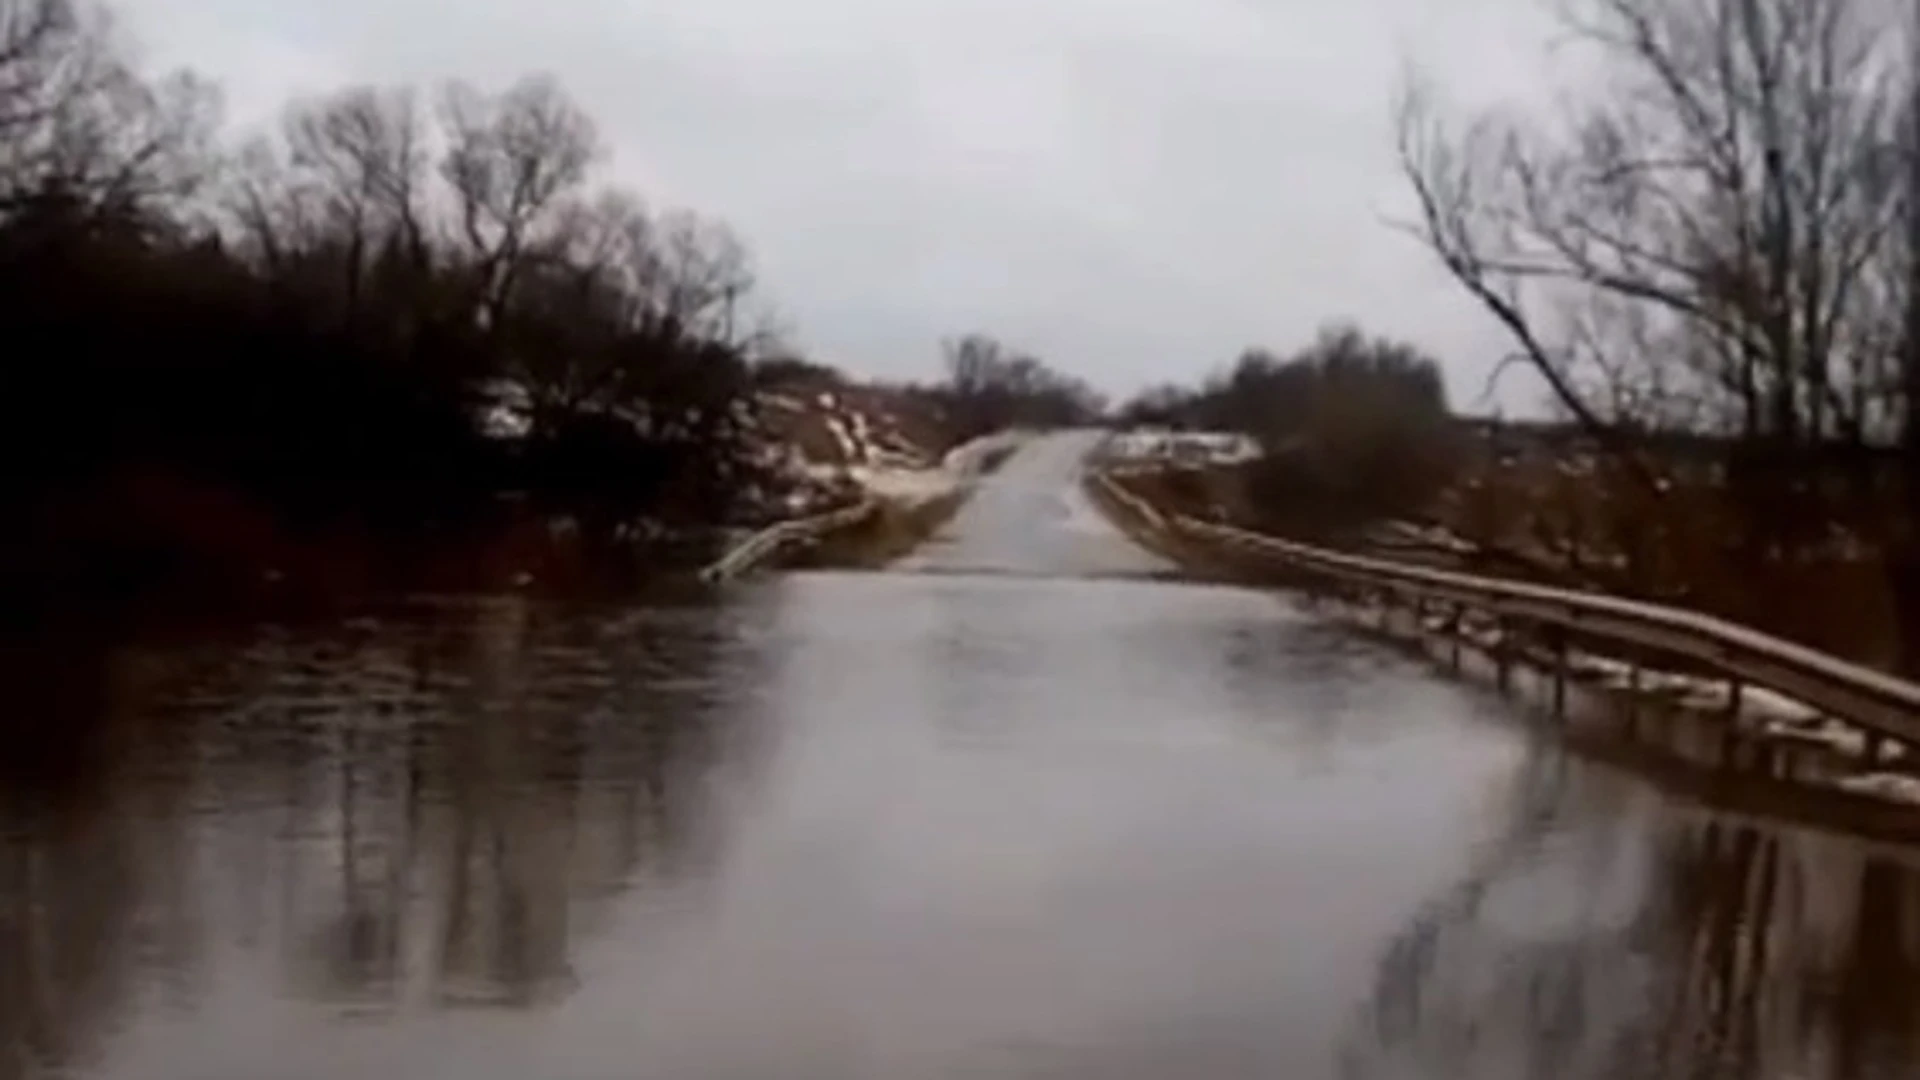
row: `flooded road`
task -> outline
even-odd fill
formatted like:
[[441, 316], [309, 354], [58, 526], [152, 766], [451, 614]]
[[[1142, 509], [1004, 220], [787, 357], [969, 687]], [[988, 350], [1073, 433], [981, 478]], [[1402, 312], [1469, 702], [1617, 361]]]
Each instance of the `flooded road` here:
[[1169, 562], [1132, 544], [1102, 516], [1083, 492], [1080, 482], [1084, 460], [1102, 439], [1098, 432], [1084, 431], [1042, 436], [1021, 447], [978, 489], [949, 524], [920, 549], [897, 565], [902, 571], [1057, 576], [1130, 576], [1171, 574], [1175, 569]]
[[[1920, 1054], [1920, 873], [1903, 853], [1674, 803], [1630, 776], [1566, 756], [1491, 697], [1317, 622], [1281, 597], [1121, 576], [1154, 568], [1034, 491], [1075, 446], [1047, 441], [1011, 461], [926, 573], [785, 575], [699, 601], [558, 605], [514, 597], [397, 601], [327, 625], [270, 624], [14, 660], [11, 683], [46, 733], [9, 758], [0, 822], [0, 1075], [105, 1078], [407, 1077], [854, 1080], [945, 1078], [1852, 1078], [1911, 1077]], [[1019, 557], [994, 499], [1058, 512]]]

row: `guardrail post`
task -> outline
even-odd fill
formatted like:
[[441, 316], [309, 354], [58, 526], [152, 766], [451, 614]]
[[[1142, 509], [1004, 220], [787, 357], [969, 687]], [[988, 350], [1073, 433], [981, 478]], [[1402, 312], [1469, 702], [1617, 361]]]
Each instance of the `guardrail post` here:
[[1551, 634], [1554, 657], [1554, 670], [1552, 674], [1552, 713], [1555, 720], [1564, 720], [1566, 716], [1566, 699], [1568, 672], [1569, 635], [1564, 627], [1556, 626]]
[[1736, 676], [1728, 679], [1728, 696], [1726, 710], [1727, 728], [1722, 740], [1722, 765], [1737, 770], [1740, 766], [1740, 751], [1745, 742], [1740, 730], [1740, 715], [1742, 710], [1743, 684]]
[[1450, 640], [1450, 667], [1457, 674], [1461, 669], [1462, 647], [1462, 639], [1464, 635], [1464, 603], [1456, 602], [1452, 607], [1448, 633]]
[[1512, 620], [1498, 617], [1495, 624], [1495, 637], [1493, 651], [1496, 668], [1498, 689], [1504, 694], [1511, 693], [1511, 650]]
[[1629, 663], [1626, 711], [1626, 725], [1629, 738], [1637, 740], [1640, 735], [1640, 722], [1642, 713], [1643, 679], [1643, 666], [1640, 659], [1639, 651], [1635, 650]]
[[1868, 764], [1877, 765], [1882, 761], [1891, 742], [1886, 736], [1869, 730], [1863, 732], [1863, 753]]

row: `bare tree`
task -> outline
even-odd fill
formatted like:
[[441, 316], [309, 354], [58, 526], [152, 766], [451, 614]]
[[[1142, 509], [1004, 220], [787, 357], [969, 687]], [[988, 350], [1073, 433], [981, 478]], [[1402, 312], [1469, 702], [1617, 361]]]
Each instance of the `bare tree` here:
[[1042, 427], [1065, 426], [1089, 422], [1106, 408], [1105, 400], [1086, 382], [1058, 371], [1036, 357], [1008, 347], [986, 334], [972, 333], [942, 343], [946, 382], [934, 395], [944, 403], [955, 438], [963, 439], [1004, 428], [1026, 425]]
[[997, 340], [984, 334], [973, 333], [942, 343], [943, 360], [949, 384], [961, 394], [984, 393], [1003, 381], [1002, 369], [1007, 365], [1005, 350]]
[[278, 143], [256, 139], [234, 161], [226, 194], [227, 210], [256, 254], [276, 275], [288, 273], [293, 258], [326, 277], [328, 293], [337, 295], [349, 317], [360, 309], [369, 273], [380, 259], [398, 259], [416, 278], [428, 271], [433, 255], [428, 216], [428, 126], [411, 91], [359, 87], [291, 105], [284, 116]]
[[[1888, 316], [1879, 326], [1893, 364], [1885, 379], [1897, 404], [1890, 412], [1899, 429], [1901, 515], [1889, 556], [1889, 586], [1898, 610], [1920, 622], [1920, 12], [1909, 7], [1898, 25], [1904, 31], [1906, 83], [1895, 141], [1898, 178], [1893, 187], [1902, 227], [1879, 276], [1881, 309]], [[1906, 633], [1909, 665], [1920, 667], [1920, 627], [1910, 627]]]
[[622, 399], [627, 365], [616, 343], [646, 326], [647, 313], [642, 290], [655, 262], [653, 222], [638, 198], [623, 190], [606, 190], [588, 199], [573, 199], [557, 208], [547, 248], [520, 273], [513, 309], [541, 340], [537, 347], [517, 349], [507, 358], [511, 374], [535, 398], [537, 415], [566, 416], [585, 408], [604, 408]]
[[87, 32], [70, 0], [0, 0], [0, 155], [10, 179], [17, 187], [15, 176], [28, 167], [41, 148], [38, 144], [73, 79], [72, 63]]
[[56, 203], [67, 209], [129, 220], [179, 208], [207, 177], [219, 98], [205, 82], [184, 73], [154, 82], [142, 78], [127, 65], [113, 44], [111, 23], [98, 11], [81, 11], [65, 0], [0, 0], [0, 213]]
[[384, 90], [364, 87], [346, 90], [329, 98], [297, 104], [287, 114], [284, 133], [294, 167], [313, 177], [334, 226], [362, 243], [389, 236], [401, 242], [409, 257], [424, 264], [428, 256], [424, 206], [428, 143], [426, 124], [414, 94], [408, 89]]
[[234, 251], [271, 280], [281, 279], [288, 273], [294, 259], [318, 245], [325, 229], [324, 202], [313, 180], [294, 171], [282, 144], [267, 136], [257, 136], [244, 143], [230, 155], [223, 173], [221, 201]]
[[541, 232], [583, 182], [600, 149], [593, 122], [548, 78], [529, 78], [497, 95], [486, 95], [458, 82], [445, 90], [442, 113], [448, 145], [440, 169], [454, 196], [460, 236], [472, 261], [478, 293], [477, 315], [489, 326], [497, 324], [528, 254], [546, 238]]
[[[1713, 420], [1774, 451], [1839, 439], [1859, 442], [1873, 437], [1884, 356], [1860, 332], [1870, 273], [1890, 234], [1891, 49], [1884, 0], [1569, 0], [1565, 22], [1604, 64], [1604, 85], [1551, 127], [1493, 114], [1460, 128], [1438, 120], [1428, 91], [1410, 89], [1400, 111], [1400, 152], [1421, 211], [1415, 230], [1453, 276], [1503, 324], [1563, 408], [1590, 429], [1611, 437], [1624, 422]], [[1676, 397], [1701, 402], [1698, 415], [1660, 416]]]
[[[745, 246], [715, 222], [686, 215], [657, 218], [625, 192], [589, 197], [585, 189], [598, 149], [592, 124], [549, 80], [527, 80], [496, 94], [453, 85], [435, 113], [404, 89], [354, 88], [291, 106], [276, 126], [227, 155], [208, 154], [214, 98], [194, 79], [146, 80], [126, 61], [88, 0], [0, 0], [0, 309], [26, 381], [18, 395], [49, 415], [58, 439], [19, 438], [15, 452], [51, 460], [21, 482], [0, 485], [0, 502], [16, 515], [60, 517], [64, 484], [135, 464], [160, 476], [174, 470], [309, 521], [359, 516], [395, 529], [497, 521], [489, 491], [532, 492], [541, 509], [590, 512], [612, 538], [644, 512], [700, 523], [731, 513], [754, 494], [738, 481], [753, 463], [744, 437], [751, 325], [740, 316], [754, 282]], [[39, 556], [75, 568], [122, 558], [119, 539], [101, 535], [97, 560], [86, 545], [51, 544]], [[147, 557], [144, 538], [124, 550], [128, 566], [168, 562]], [[141, 533], [107, 512], [108, 533]]]
[[737, 345], [748, 339], [741, 305], [756, 283], [747, 251], [736, 234], [724, 224], [688, 211], [675, 211], [656, 222], [656, 245], [643, 291], [655, 321], [669, 332]]

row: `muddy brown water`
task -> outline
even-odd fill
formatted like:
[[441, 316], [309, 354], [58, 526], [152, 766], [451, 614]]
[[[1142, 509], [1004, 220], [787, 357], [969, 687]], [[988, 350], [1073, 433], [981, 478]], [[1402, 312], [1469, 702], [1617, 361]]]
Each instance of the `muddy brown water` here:
[[919, 567], [941, 573], [807, 573], [757, 580], [698, 601], [552, 604], [520, 596], [397, 599], [325, 624], [255, 624], [12, 660], [9, 681], [40, 735], [8, 757], [0, 823], [0, 1076], [102, 1078], [954, 1078], [1907, 1078], [1920, 1074], [1920, 877], [1907, 854], [1822, 831], [1722, 815], [1570, 754], [1502, 701], [1321, 622], [1280, 596], [1158, 580], [1159, 567], [1089, 521], [1064, 478], [1087, 443], [1077, 435], [1023, 450]]

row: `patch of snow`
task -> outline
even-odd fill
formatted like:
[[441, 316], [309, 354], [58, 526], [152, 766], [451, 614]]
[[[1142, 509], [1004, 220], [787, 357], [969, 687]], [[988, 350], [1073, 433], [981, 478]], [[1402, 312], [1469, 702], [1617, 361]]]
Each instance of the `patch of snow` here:
[[829, 433], [834, 439], [842, 461], [851, 463], [859, 460], [857, 447], [842, 420], [835, 416], [824, 417], [824, 423]]
[[1385, 538], [1463, 554], [1474, 553], [1479, 546], [1444, 527], [1396, 520], [1385, 523], [1379, 530]]
[[1243, 434], [1231, 432], [1179, 432], [1170, 430], [1145, 428], [1114, 435], [1107, 443], [1108, 452], [1117, 459], [1182, 460], [1222, 464], [1232, 464], [1260, 457], [1261, 451], [1256, 441]]
[[1742, 692], [1742, 713], [1770, 719], [1804, 723], [1821, 719], [1818, 710], [1796, 699], [1764, 687], [1748, 686]]
[[1575, 673], [1596, 675], [1602, 677], [1622, 677], [1631, 673], [1633, 665], [1613, 657], [1575, 650], [1570, 652], [1568, 658], [1568, 665]]
[[1852, 776], [1836, 781], [1834, 787], [1853, 794], [1865, 795], [1910, 805], [1920, 805], [1920, 778], [1902, 774], [1879, 772]]
[[497, 405], [484, 409], [480, 418], [480, 429], [484, 437], [503, 440], [524, 438], [530, 433], [532, 426], [531, 418], [523, 411], [505, 405]]
[[879, 497], [912, 505], [924, 503], [946, 496], [958, 488], [962, 482], [959, 477], [941, 470], [857, 467], [848, 471], [853, 479], [869, 492]]
[[856, 411], [848, 414], [846, 423], [849, 439], [854, 449], [849, 459], [863, 462], [869, 460], [872, 455], [873, 443], [867, 418], [864, 413]]
[[1766, 738], [1777, 741], [1824, 747], [1845, 755], [1857, 757], [1865, 754], [1868, 742], [1866, 733], [1857, 728], [1832, 720], [1807, 722], [1775, 718], [1766, 720], [1759, 730]]
[[1502, 646], [1506, 638], [1505, 632], [1497, 627], [1464, 627], [1461, 634], [1467, 641], [1484, 650], [1491, 651]]
[[[1628, 691], [1637, 686], [1642, 693], [1675, 697], [1682, 707], [1706, 711], [1726, 710], [1731, 702], [1730, 684], [1723, 678], [1696, 676], [1647, 668], [1640, 671], [1636, 681], [1632, 663], [1607, 656], [1576, 651], [1569, 656], [1568, 665], [1575, 673], [1593, 677], [1608, 689]], [[1817, 710], [1798, 700], [1764, 687], [1745, 686], [1741, 695], [1741, 715], [1765, 721], [1792, 724], [1803, 724], [1821, 719]]]

